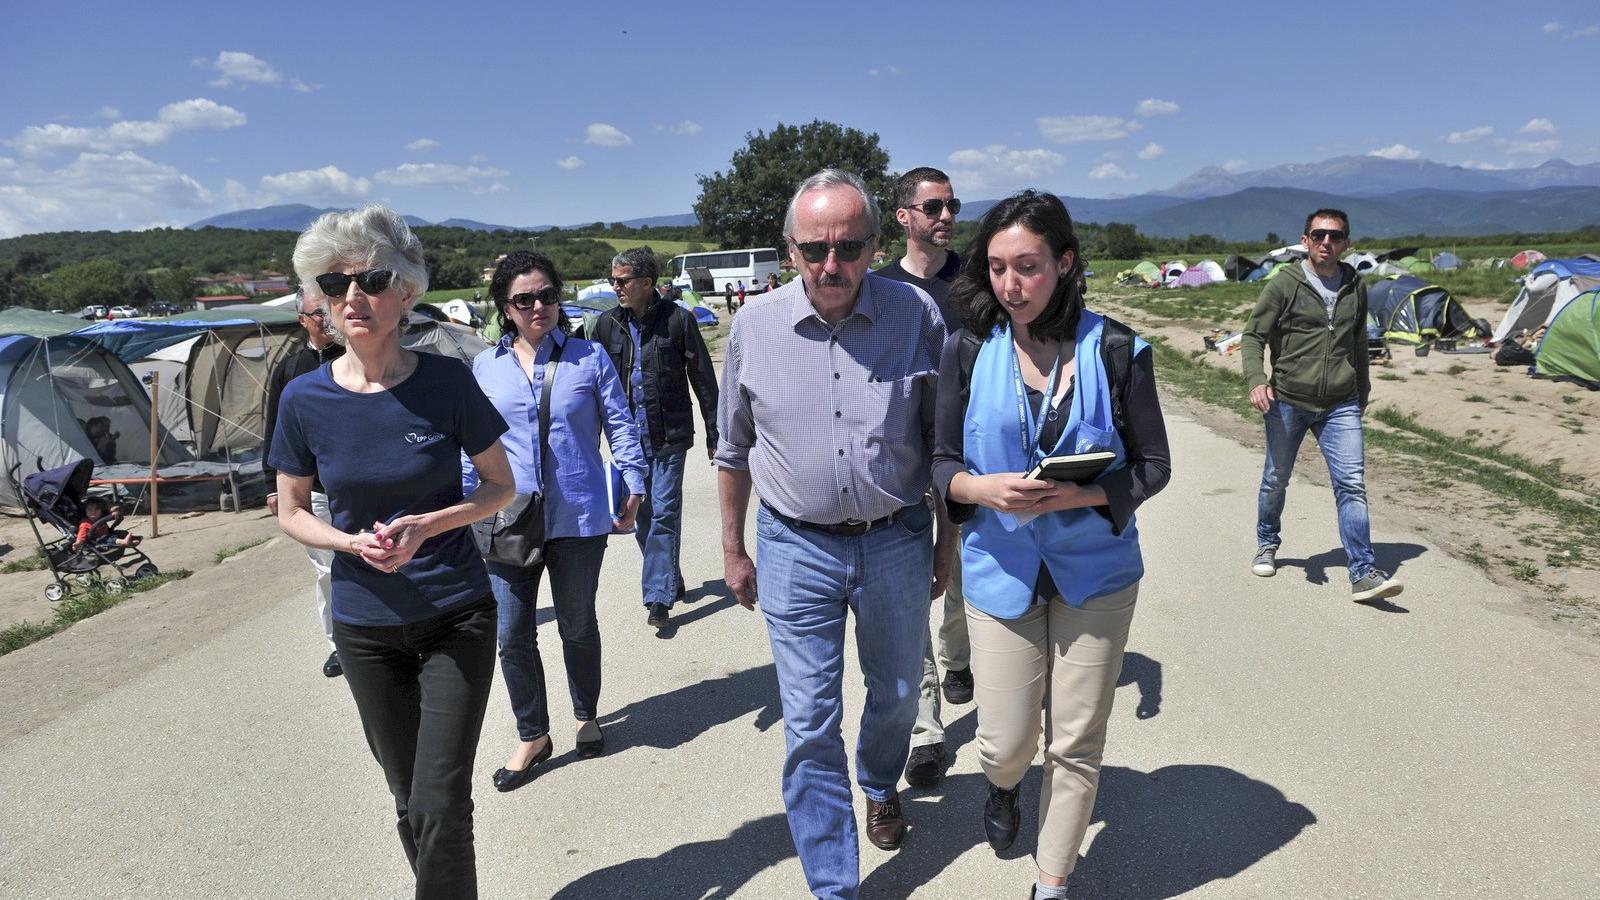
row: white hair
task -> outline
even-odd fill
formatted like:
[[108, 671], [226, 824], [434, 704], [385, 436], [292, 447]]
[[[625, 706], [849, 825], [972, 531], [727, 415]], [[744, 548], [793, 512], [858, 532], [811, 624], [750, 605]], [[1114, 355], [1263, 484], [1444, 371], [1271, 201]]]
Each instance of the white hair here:
[[293, 267], [304, 291], [315, 290], [317, 296], [326, 299], [315, 279], [340, 263], [355, 264], [392, 270], [406, 297], [407, 310], [427, 289], [429, 281], [421, 243], [398, 213], [382, 205], [371, 204], [357, 210], [331, 211], [322, 215], [301, 233], [292, 255]]
[[796, 209], [801, 197], [810, 191], [838, 187], [848, 187], [859, 194], [865, 207], [869, 230], [868, 238], [877, 237], [880, 227], [880, 213], [877, 203], [871, 196], [863, 179], [852, 173], [834, 168], [826, 168], [807, 178], [801, 183], [789, 202], [784, 219], [783, 231], [784, 237], [792, 239], [795, 227]]

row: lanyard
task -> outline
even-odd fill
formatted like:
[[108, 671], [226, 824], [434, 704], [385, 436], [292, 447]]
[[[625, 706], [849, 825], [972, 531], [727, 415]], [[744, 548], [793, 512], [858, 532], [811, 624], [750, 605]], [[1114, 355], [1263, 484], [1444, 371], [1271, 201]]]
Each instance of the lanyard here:
[[1048, 412], [1052, 410], [1062, 366], [1062, 345], [1058, 342], [1058, 351], [1040, 408], [1045, 415], [1032, 416], [1026, 398], [1026, 387], [1022, 378], [1016, 346], [1013, 339], [1012, 344], [1014, 389], [1018, 405], [1020, 434], [1024, 458], [1031, 463], [1039, 445], [1048, 416]]

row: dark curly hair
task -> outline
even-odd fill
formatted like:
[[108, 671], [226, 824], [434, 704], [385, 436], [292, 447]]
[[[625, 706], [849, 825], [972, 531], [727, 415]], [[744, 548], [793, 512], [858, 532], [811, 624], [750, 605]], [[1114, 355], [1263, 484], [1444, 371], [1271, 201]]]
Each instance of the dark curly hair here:
[[1057, 341], [1071, 338], [1075, 330], [1079, 312], [1083, 308], [1084, 268], [1080, 244], [1064, 202], [1051, 193], [1027, 190], [1000, 201], [983, 216], [975, 237], [966, 249], [960, 273], [952, 287], [952, 295], [961, 309], [962, 324], [977, 337], [986, 338], [1010, 318], [994, 295], [989, 274], [988, 245], [997, 233], [1018, 224], [1042, 238], [1056, 258], [1069, 249], [1073, 252], [1072, 261], [1040, 316], [1028, 325], [1029, 335], [1035, 339]]
[[[564, 283], [553, 261], [547, 255], [537, 251], [519, 249], [509, 253], [497, 264], [490, 283], [490, 295], [496, 310], [496, 320], [502, 334], [516, 334], [516, 326], [507, 314], [506, 309], [510, 285], [517, 277], [536, 271], [543, 273], [559, 295], [562, 291]], [[565, 331], [569, 330], [569, 322], [564, 310], [558, 310], [558, 327]]]

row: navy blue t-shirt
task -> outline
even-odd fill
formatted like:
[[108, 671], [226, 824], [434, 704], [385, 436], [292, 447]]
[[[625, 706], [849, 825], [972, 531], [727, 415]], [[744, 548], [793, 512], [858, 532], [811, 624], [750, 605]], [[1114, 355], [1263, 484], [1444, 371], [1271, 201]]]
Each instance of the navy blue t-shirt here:
[[[269, 463], [281, 472], [298, 477], [317, 475], [328, 494], [332, 524], [341, 531], [355, 533], [407, 514], [427, 513], [454, 505], [462, 499], [460, 454], [475, 455], [487, 449], [508, 427], [461, 361], [420, 352], [414, 373], [390, 390], [365, 394], [348, 391], [334, 382], [329, 363], [288, 383], [281, 397]], [[409, 624], [432, 618], [458, 604], [478, 600], [490, 594], [487, 572], [468, 528], [462, 527], [425, 540], [411, 560], [393, 573], [378, 572], [353, 553], [335, 553], [332, 568], [332, 616], [342, 623], [366, 626]]]

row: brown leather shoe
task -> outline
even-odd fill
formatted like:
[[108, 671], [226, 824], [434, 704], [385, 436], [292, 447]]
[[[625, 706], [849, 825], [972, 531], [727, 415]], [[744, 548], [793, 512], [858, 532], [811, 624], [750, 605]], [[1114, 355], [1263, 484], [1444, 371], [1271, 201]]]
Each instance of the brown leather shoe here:
[[907, 832], [898, 794], [894, 794], [887, 801], [879, 802], [867, 797], [866, 829], [867, 837], [874, 846], [884, 850], [894, 850], [900, 846]]

